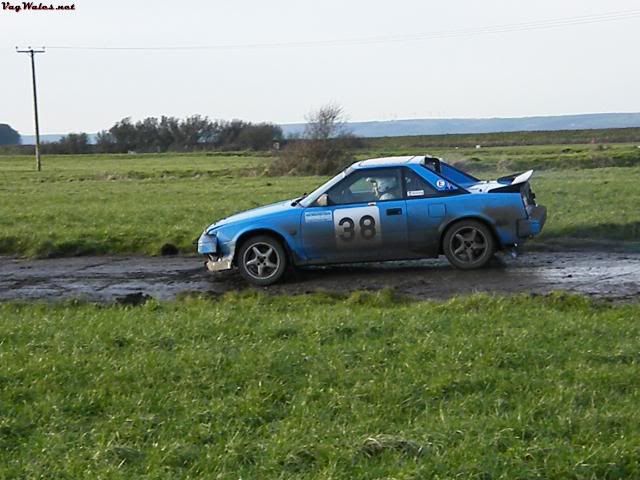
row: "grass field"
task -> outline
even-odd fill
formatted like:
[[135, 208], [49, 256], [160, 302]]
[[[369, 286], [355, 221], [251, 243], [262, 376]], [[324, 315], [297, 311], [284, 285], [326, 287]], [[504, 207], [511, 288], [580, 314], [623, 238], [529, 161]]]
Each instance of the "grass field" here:
[[433, 148], [452, 147], [473, 147], [477, 145], [490, 146], [570, 145], [575, 144], [609, 144], [640, 143], [640, 128], [618, 128], [614, 129], [599, 129], [547, 131], [495, 132], [496, 133], [472, 134], [416, 135], [408, 136], [367, 138], [363, 139], [364, 148], [371, 149], [385, 149], [393, 151], [418, 147], [425, 151]]
[[[0, 156], [0, 253], [35, 256], [117, 253], [158, 254], [164, 244], [173, 244], [186, 253], [193, 252], [192, 242], [209, 223], [235, 212], [295, 196], [312, 189], [325, 179], [318, 177], [267, 177], [262, 174], [271, 158], [261, 156], [203, 154], [100, 155], [44, 157], [44, 172], [33, 172], [33, 158], [26, 156]], [[530, 168], [540, 169], [532, 183], [540, 201], [549, 207], [549, 221], [539, 242], [559, 243], [623, 241], [636, 243], [640, 238], [640, 150], [634, 145], [595, 146], [591, 145], [503, 147], [474, 149], [434, 150], [430, 152], [460, 163], [482, 178], [493, 178], [498, 175]], [[413, 152], [359, 152], [360, 158], [393, 153], [419, 153]]]
[[501, 146], [474, 148], [446, 148], [438, 147], [426, 148], [418, 141], [414, 144], [409, 142], [390, 145], [386, 148], [374, 149], [370, 148], [360, 152], [360, 158], [396, 155], [417, 155], [427, 153], [443, 157], [453, 161], [460, 162], [467, 167], [480, 172], [489, 171], [518, 171], [530, 169], [542, 170], [555, 169], [587, 169], [609, 167], [631, 167], [640, 165], [640, 148], [634, 144], [590, 145], [545, 145], [523, 146]]
[[223, 157], [199, 155], [119, 156], [60, 157], [50, 158], [43, 174], [28, 171], [32, 162], [23, 157], [0, 159], [2, 183], [0, 194], [0, 219], [1, 225], [0, 252], [41, 256], [98, 253], [138, 253], [157, 254], [164, 243], [176, 244], [184, 253], [193, 251], [192, 242], [213, 219], [244, 209], [290, 197], [301, 188], [313, 185], [318, 179], [278, 178], [273, 179], [257, 176], [256, 169], [263, 168], [268, 160], [250, 157]]
[[[640, 479], [640, 304], [610, 306], [559, 294], [543, 297], [464, 297], [444, 302], [409, 302], [383, 290], [377, 294], [276, 296], [237, 294], [211, 299], [188, 297], [169, 303], [148, 302], [140, 307], [102, 306], [86, 304], [0, 304], [0, 478], [125, 479], [131, 478], [310, 479]], [[296, 196], [325, 180], [319, 177], [264, 177], [269, 156], [203, 154], [44, 156], [44, 172], [34, 173], [32, 157], [0, 155], [0, 253], [35, 256], [117, 253], [157, 254], [168, 242], [189, 254], [193, 241], [208, 223], [237, 211]], [[551, 214], [538, 245], [554, 243], [619, 242], [637, 247], [640, 240], [640, 150], [634, 145], [571, 145], [432, 150], [486, 179], [528, 168], [539, 169], [532, 186]], [[360, 151], [359, 158], [402, 153], [425, 153], [419, 146], [396, 147], [392, 150]]]
[[149, 303], [134, 308], [81, 305], [0, 304], [0, 478], [226, 478], [375, 479], [452, 478], [477, 479], [627, 479], [640, 477], [640, 356], [640, 305], [612, 306], [594, 305], [581, 298], [564, 296], [496, 298], [477, 296], [440, 303], [408, 303], [384, 291], [376, 295], [354, 294], [346, 299], [319, 295], [292, 297], [228, 296], [216, 301], [191, 298], [168, 304]]

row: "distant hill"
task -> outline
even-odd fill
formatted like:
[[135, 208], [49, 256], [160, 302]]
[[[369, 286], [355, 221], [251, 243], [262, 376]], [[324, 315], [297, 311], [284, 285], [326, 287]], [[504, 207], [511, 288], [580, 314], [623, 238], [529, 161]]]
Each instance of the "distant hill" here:
[[[349, 122], [348, 126], [357, 136], [370, 138], [427, 135], [460, 134], [473, 134], [507, 132], [548, 131], [598, 129], [609, 129], [635, 127], [640, 127], [640, 113], [607, 113], [603, 114], [591, 114], [510, 118], [466, 119], [420, 119], [360, 122]], [[301, 133], [304, 128], [304, 124], [282, 124], [285, 135], [293, 135]], [[52, 142], [59, 140], [63, 135], [60, 134], [41, 135], [41, 141]], [[22, 135], [22, 144], [31, 145], [35, 143], [35, 135]], [[91, 141], [95, 141], [95, 134], [90, 134]]]
[[[369, 138], [423, 135], [467, 134], [530, 131], [581, 130], [586, 129], [605, 129], [635, 127], [640, 127], [640, 113], [609, 113], [607, 114], [592, 114], [511, 118], [465, 119], [423, 119], [359, 122], [351, 122], [347, 124], [356, 136]], [[286, 135], [298, 134], [302, 132], [305, 124], [287, 124], [281, 125]]]
[[[40, 139], [41, 143], [48, 142], [55, 142], [62, 138], [64, 134], [47, 134], [43, 135], [40, 135]], [[35, 145], [35, 135], [21, 135], [22, 145]], [[95, 135], [91, 135], [93, 142]]]

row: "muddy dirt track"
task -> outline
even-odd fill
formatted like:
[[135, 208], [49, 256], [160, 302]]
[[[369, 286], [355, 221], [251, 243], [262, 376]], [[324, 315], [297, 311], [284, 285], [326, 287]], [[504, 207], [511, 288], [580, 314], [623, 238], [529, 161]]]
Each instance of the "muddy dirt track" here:
[[[477, 292], [516, 293], [520, 292], [541, 294], [559, 290], [619, 301], [630, 301], [640, 297], [640, 254], [597, 252], [540, 252], [525, 254], [516, 259], [499, 255], [490, 268], [465, 273], [451, 268], [444, 259], [310, 268], [291, 273], [285, 282], [271, 287], [257, 289], [273, 294], [297, 294], [321, 291], [345, 293], [357, 290], [377, 290], [390, 287], [400, 294], [423, 299], [443, 299], [458, 294]], [[102, 302], [129, 301], [148, 296], [163, 300], [171, 299], [180, 294], [195, 292], [215, 295], [230, 291], [251, 289], [235, 271], [212, 274], [205, 271], [200, 257], [84, 257], [38, 260], [28, 260], [0, 257], [0, 300], [47, 300], [80, 299]]]

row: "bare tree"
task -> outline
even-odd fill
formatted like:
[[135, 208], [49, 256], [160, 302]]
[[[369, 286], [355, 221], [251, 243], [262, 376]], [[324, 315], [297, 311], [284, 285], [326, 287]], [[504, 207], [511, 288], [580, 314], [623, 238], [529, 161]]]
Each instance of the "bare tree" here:
[[346, 126], [345, 115], [341, 106], [333, 104], [328, 104], [323, 106], [316, 111], [309, 113], [305, 118], [307, 122], [303, 133], [304, 138], [312, 140], [326, 140], [351, 134]]
[[333, 104], [328, 104], [306, 116], [307, 123], [301, 138], [295, 139], [290, 139], [286, 147], [282, 150], [269, 169], [268, 173], [275, 175], [326, 175], [331, 174], [344, 167], [353, 161], [353, 149], [358, 146], [359, 141], [347, 128], [343, 110], [340, 106]]

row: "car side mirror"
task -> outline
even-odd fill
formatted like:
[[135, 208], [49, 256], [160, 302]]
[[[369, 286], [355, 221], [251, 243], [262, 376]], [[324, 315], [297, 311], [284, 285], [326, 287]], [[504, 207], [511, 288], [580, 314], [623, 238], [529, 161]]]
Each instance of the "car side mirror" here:
[[325, 194], [320, 195], [316, 201], [316, 204], [319, 206], [324, 207], [328, 206], [329, 202], [328, 194], [325, 193]]

